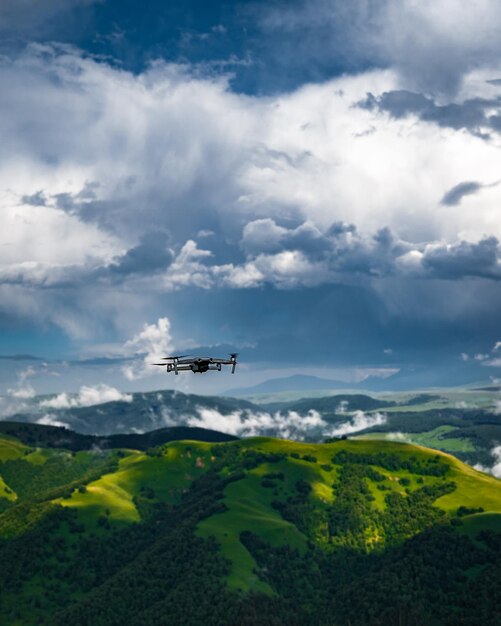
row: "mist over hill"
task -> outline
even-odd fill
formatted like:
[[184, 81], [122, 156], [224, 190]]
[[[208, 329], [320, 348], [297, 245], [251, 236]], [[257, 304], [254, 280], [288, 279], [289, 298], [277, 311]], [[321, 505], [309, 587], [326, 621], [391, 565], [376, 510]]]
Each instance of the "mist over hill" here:
[[[8, 416], [10, 420], [66, 427], [82, 434], [105, 437], [119, 433], [141, 434], [154, 430], [187, 427], [219, 431], [231, 436], [242, 437], [263, 435], [303, 441], [320, 442], [332, 437], [357, 436], [410, 441], [453, 453], [470, 464], [490, 468], [497, 464], [496, 447], [501, 440], [501, 414], [499, 410], [499, 392], [496, 386], [488, 386], [424, 392], [375, 394], [353, 393], [334, 393], [297, 399], [297, 393], [286, 392], [253, 396], [258, 402], [245, 399], [215, 396], [201, 396], [168, 390], [144, 393], [127, 394], [108, 388], [98, 396], [111, 395], [121, 399], [103, 403], [87, 397], [92, 390], [77, 395], [65, 394], [30, 399], [29, 411]], [[96, 401], [88, 407], [83, 404]]]

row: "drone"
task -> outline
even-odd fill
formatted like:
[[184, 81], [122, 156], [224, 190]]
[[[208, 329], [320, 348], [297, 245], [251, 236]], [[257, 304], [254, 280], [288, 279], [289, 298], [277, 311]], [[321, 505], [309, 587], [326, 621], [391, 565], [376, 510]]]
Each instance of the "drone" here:
[[230, 353], [229, 359], [225, 359], [209, 357], [193, 357], [185, 355], [162, 357], [163, 363], [155, 363], [152, 365], [162, 366], [166, 366], [167, 373], [174, 371], [177, 376], [180, 371], [191, 371], [194, 373], [204, 373], [210, 370], [221, 371], [223, 365], [232, 365], [231, 373], [234, 375], [237, 363], [237, 353]]

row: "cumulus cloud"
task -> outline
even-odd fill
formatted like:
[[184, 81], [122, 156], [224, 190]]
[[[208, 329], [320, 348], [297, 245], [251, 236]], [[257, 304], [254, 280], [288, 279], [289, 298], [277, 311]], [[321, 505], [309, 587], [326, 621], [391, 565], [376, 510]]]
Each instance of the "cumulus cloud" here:
[[307, 222], [293, 228], [280, 227], [271, 217], [250, 222], [245, 226], [241, 243], [248, 259], [242, 263], [216, 264], [212, 251], [200, 249], [195, 241], [187, 241], [163, 278], [162, 289], [173, 290], [191, 286], [207, 289], [218, 287], [248, 288], [268, 284], [281, 288], [302, 286], [309, 287], [327, 283], [342, 283], [361, 278], [379, 278], [388, 276], [441, 278], [456, 280], [471, 276], [499, 280], [501, 276], [501, 248], [496, 237], [486, 237], [477, 242], [460, 241], [456, 243], [434, 242], [412, 243], [401, 240], [387, 228], [380, 229], [375, 235], [363, 235], [353, 224], [335, 223], [324, 232]]
[[93, 386], [82, 386], [78, 394], [72, 395], [64, 392], [46, 400], [42, 400], [39, 404], [41, 408], [64, 409], [86, 407], [112, 401], [131, 402], [133, 398], [131, 394], [122, 393], [117, 389], [104, 384]]
[[125, 377], [129, 380], [133, 380], [159, 372], [157, 368], [153, 364], [163, 357], [169, 356], [172, 350], [173, 346], [170, 328], [170, 323], [168, 318], [159, 318], [156, 324], [144, 324], [143, 329], [124, 344], [124, 352], [135, 357], [135, 362], [124, 366], [122, 370]]
[[463, 241], [451, 245], [428, 244], [425, 248], [422, 263], [424, 268], [431, 271], [433, 275], [445, 278], [458, 278], [468, 276], [476, 276], [499, 280], [501, 276], [501, 249], [498, 239], [494, 237], [487, 237], [475, 243]]
[[[0, 59], [0, 83], [10, 87], [0, 91], [0, 161], [0, 205], [7, 227], [0, 234], [0, 314], [9, 319], [56, 325], [72, 337], [84, 341], [98, 328], [130, 337], [141, 321], [162, 315], [165, 293], [189, 288], [233, 290], [269, 286], [292, 288], [358, 282], [376, 290], [372, 283], [387, 277], [426, 279], [499, 278], [499, 188], [491, 187], [462, 198], [453, 215], [438, 202], [458, 181], [497, 180], [497, 138], [488, 142], [475, 135], [416, 116], [388, 116], [379, 110], [354, 106], [372, 92], [376, 99], [399, 88], [399, 77], [390, 70], [366, 71], [264, 98], [233, 94], [226, 78], [191, 73], [189, 67], [158, 62], [135, 75], [64, 46], [34, 45], [14, 58]], [[131, 378], [141, 375], [137, 368], [126, 370]]]
[[362, 411], [356, 411], [350, 420], [333, 428], [322, 416], [318, 411], [310, 410], [304, 416], [294, 411], [269, 413], [265, 411], [256, 413], [248, 410], [235, 411], [228, 414], [223, 414], [216, 410], [203, 407], [197, 409], [198, 415], [187, 418], [187, 425], [196, 426], [220, 431], [242, 437], [261, 436], [275, 436], [287, 439], [301, 440], [308, 439], [317, 439], [325, 437], [337, 437], [354, 433], [367, 428], [385, 423], [387, 417], [381, 414], [367, 415]]

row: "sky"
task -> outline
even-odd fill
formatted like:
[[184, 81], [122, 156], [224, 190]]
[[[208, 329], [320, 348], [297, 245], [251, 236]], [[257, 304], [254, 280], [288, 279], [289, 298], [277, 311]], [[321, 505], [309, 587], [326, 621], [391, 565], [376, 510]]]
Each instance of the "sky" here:
[[[217, 393], [268, 378], [301, 372], [354, 382], [370, 375], [385, 377], [400, 371], [430, 369], [444, 383], [444, 372], [463, 372], [447, 384], [501, 376], [501, 215], [501, 6], [494, 0], [307, 0], [270, 1], [3, 0], [0, 11], [0, 394], [77, 391], [84, 385], [108, 384], [122, 391], [174, 387], [190, 392]], [[232, 350], [240, 352], [239, 376], [168, 378], [150, 363], [173, 352], [222, 356]]]

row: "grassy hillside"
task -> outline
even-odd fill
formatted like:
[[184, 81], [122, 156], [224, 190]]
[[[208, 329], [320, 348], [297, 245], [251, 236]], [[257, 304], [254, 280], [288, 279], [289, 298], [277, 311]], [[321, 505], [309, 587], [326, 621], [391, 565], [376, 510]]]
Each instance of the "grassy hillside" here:
[[[302, 443], [261, 437], [222, 443], [194, 441], [168, 442], [146, 451], [123, 449], [72, 452], [59, 449], [29, 447], [11, 437], [0, 437], [0, 488], [11, 492], [0, 500], [0, 589], [0, 624], [201, 624], [323, 624], [327, 614], [332, 624], [390, 624], [433, 623], [453, 626], [450, 617], [458, 609], [467, 617], [460, 624], [476, 624], [474, 616], [483, 615], [483, 623], [495, 623], [499, 610], [492, 591], [501, 553], [501, 481], [473, 469], [449, 454], [406, 443], [367, 439], [341, 440], [323, 444]], [[477, 597], [477, 614], [469, 600]]]

